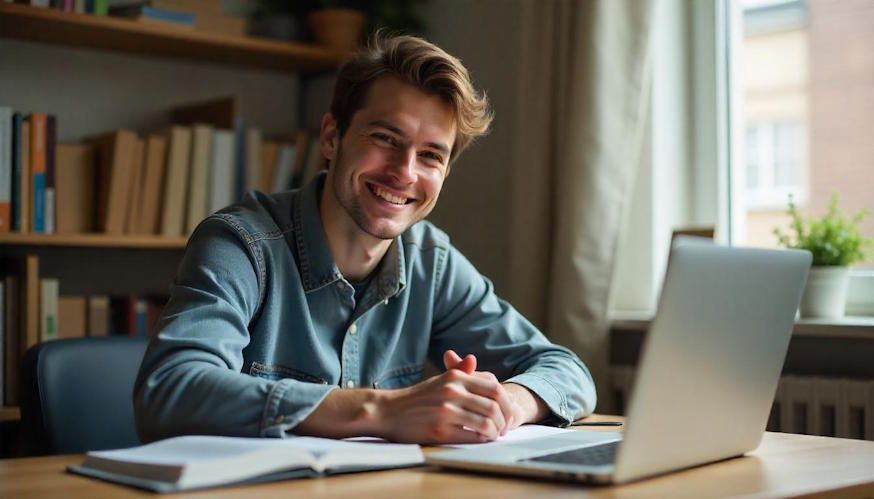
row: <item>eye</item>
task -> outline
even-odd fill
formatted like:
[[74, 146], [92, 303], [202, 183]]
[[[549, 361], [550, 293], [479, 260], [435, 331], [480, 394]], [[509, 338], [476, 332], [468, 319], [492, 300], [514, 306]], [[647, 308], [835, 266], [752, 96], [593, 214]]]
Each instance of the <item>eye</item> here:
[[395, 139], [395, 138], [387, 134], [379, 132], [375, 132], [370, 135], [376, 140], [395, 147], [399, 144]]
[[435, 161], [441, 165], [443, 164], [443, 160], [442, 156], [432, 151], [424, 151], [420, 153], [420, 157], [430, 160]]

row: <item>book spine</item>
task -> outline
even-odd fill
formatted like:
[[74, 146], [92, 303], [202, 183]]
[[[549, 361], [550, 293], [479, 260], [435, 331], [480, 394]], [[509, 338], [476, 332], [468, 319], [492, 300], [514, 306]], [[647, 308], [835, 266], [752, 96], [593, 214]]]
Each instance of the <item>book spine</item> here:
[[55, 279], [46, 278], [41, 280], [41, 300], [40, 315], [41, 319], [40, 324], [40, 340], [44, 342], [56, 339], [58, 338], [58, 326], [57, 322], [58, 308], [59, 280]]
[[52, 234], [56, 232], [56, 154], [57, 118], [53, 115], [48, 115], [46, 123], [46, 177], [45, 200], [44, 215], [45, 221], [44, 228], [44, 232], [48, 234]]
[[97, 16], [107, 16], [109, 8], [109, 0], [93, 0], [93, 14]]
[[88, 336], [107, 336], [109, 329], [109, 298], [105, 296], [93, 296], [88, 298], [87, 331]]
[[46, 139], [46, 115], [42, 113], [33, 113], [31, 117], [31, 170], [32, 192], [32, 223], [34, 232], [42, 234], [45, 230], [45, 183], [46, 153], [45, 149]]
[[18, 367], [21, 333], [21, 326], [20, 283], [17, 275], [6, 275], [5, 280], [5, 300], [3, 304], [5, 310], [4, 327], [7, 334], [4, 342], [5, 378], [3, 401], [4, 405], [18, 405]]
[[142, 299], [137, 299], [135, 305], [135, 323], [134, 336], [144, 338], [148, 336], [147, 327], [147, 321], [148, 305], [146, 301]]
[[22, 120], [21, 134], [20, 135], [21, 143], [20, 152], [21, 164], [20, 185], [19, 189], [20, 195], [20, 201], [19, 205], [20, 211], [20, 231], [25, 234], [31, 230], [31, 172], [30, 149], [30, 138], [31, 120], [29, 116]]
[[12, 170], [12, 157], [13, 155], [12, 146], [13, 113], [11, 108], [5, 107], [0, 107], [0, 233], [10, 232], [11, 228], [11, 215], [12, 181], [13, 177]]
[[23, 323], [22, 336], [20, 346], [22, 355], [31, 347], [39, 343], [40, 335], [40, 321], [39, 312], [40, 304], [39, 257], [35, 255], [26, 255], [22, 284], [22, 307]]
[[83, 14], [87, 12], [85, 0], [74, 0], [74, 10], [76, 13]]
[[20, 113], [13, 113], [11, 145], [12, 145], [11, 158], [11, 205], [10, 210], [11, 230], [17, 232], [21, 232], [21, 182], [22, 166], [21, 139], [22, 117]]

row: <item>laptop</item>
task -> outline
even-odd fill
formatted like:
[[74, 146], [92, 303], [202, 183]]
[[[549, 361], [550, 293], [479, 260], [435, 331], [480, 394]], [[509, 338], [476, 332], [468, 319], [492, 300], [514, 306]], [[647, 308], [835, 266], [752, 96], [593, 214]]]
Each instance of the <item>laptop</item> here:
[[805, 251], [734, 248], [705, 244], [693, 238], [677, 237], [672, 246], [657, 312], [646, 338], [629, 404], [624, 435], [612, 432], [578, 431], [509, 444], [486, 444], [470, 448], [434, 452], [426, 455], [426, 463], [443, 467], [596, 483], [622, 483], [742, 455], [757, 447], [763, 435], [787, 351], [797, 309], [811, 262], [811, 255]]

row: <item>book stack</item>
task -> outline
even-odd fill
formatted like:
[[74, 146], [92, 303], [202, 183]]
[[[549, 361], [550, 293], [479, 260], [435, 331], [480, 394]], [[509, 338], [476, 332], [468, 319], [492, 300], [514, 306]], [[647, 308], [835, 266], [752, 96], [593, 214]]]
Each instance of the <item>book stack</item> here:
[[175, 237], [187, 235], [208, 215], [233, 203], [246, 191], [276, 192], [299, 186], [310, 180], [322, 167], [317, 140], [302, 132], [268, 137], [258, 128], [245, 128], [233, 109], [235, 99], [222, 99], [211, 103], [175, 108], [172, 112], [174, 125], [160, 131], [142, 134], [131, 130], [115, 130], [85, 139], [80, 143], [58, 143], [58, 119], [53, 115], [40, 112], [24, 114], [0, 105], [0, 232], [61, 234], [102, 233], [114, 235], [156, 235]]
[[27, 349], [41, 342], [64, 338], [71, 338], [117, 334], [146, 338], [154, 330], [166, 297], [146, 297], [133, 295], [117, 296], [84, 296], [61, 293], [60, 279], [41, 276], [39, 256], [35, 255], [24, 255], [19, 257], [5, 257], [0, 260], [0, 346], [0, 385], [3, 404], [14, 405], [18, 404], [17, 387], [19, 359]]
[[244, 17], [229, 15], [225, 12], [222, 0], [26, 0], [19, 3], [27, 3], [35, 7], [50, 8], [72, 13], [125, 18], [137, 22], [172, 27], [188, 28], [200, 31], [231, 36], [243, 36], [246, 32], [246, 21]]

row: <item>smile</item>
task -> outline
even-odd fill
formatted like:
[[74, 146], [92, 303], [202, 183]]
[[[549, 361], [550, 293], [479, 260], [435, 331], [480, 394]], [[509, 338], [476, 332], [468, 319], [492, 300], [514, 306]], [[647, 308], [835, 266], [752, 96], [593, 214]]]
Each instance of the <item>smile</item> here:
[[387, 202], [398, 206], [402, 206], [413, 201], [413, 199], [396, 195], [388, 191], [377, 185], [371, 183], [367, 183], [368, 188], [374, 195]]

